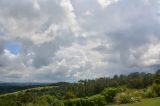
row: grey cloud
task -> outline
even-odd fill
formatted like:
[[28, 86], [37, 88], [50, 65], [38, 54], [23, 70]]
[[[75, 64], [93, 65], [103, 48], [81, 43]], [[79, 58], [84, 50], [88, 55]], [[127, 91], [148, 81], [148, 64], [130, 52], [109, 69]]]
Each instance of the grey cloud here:
[[51, 16], [55, 19], [55, 22], [58, 18], [59, 20], [62, 12], [63, 12], [60, 6], [59, 5], [60, 2], [56, 0], [52, 1], [48, 0], [38, 0], [38, 2], [37, 2], [41, 9], [39, 10], [38, 11], [35, 7], [34, 9], [34, 4], [33, 0], [19, 0], [21, 1], [17, 0], [14, 0], [14, 2], [12, 2], [9, 0], [0, 0], [0, 5], [1, 15], [2, 13], [5, 17], [12, 18], [10, 17], [17, 19], [17, 18], [20, 19], [24, 19], [22, 18], [29, 20], [27, 21], [31, 20], [30, 21], [34, 19], [35, 22], [37, 18], [41, 18], [40, 16], [46, 15]]
[[0, 55], [3, 51], [4, 47], [4, 41], [0, 39]]
[[9, 0], [0, 0], [0, 9], [1, 7], [0, 11], [1, 9], [0, 13], [6, 16], [7, 17], [12, 18], [10, 17], [14, 18], [18, 18], [19, 19], [23, 18], [34, 19], [32, 18], [37, 17], [37, 15], [39, 15], [33, 7], [33, 5], [31, 1], [29, 0], [28, 1], [22, 0], [18, 1], [20, 0], [14, 0], [14, 2], [12, 2]]
[[[70, 77], [67, 77], [66, 74], [68, 74], [68, 67], [62, 66], [60, 67], [56, 70], [54, 71], [56, 72], [53, 72], [51, 71], [55, 69], [49, 69], [46, 73], [46, 70], [45, 72], [37, 73], [33, 76], [36, 77], [36, 80], [41, 80], [45, 82], [49, 81], [53, 82], [62, 81], [72, 81], [70, 80], [74, 78]], [[47, 80], [46, 78], [47, 76]]]
[[[159, 36], [160, 32], [159, 31], [160, 25], [158, 20], [159, 18], [156, 14], [158, 11], [156, 6], [155, 8], [155, 5], [156, 1], [150, 1], [150, 0], [147, 2], [143, 0], [138, 1], [134, 1], [120, 0], [120, 1], [114, 4], [109, 6], [104, 12], [104, 13], [109, 14], [104, 16], [106, 19], [102, 21], [107, 25], [106, 27], [102, 26], [104, 28], [99, 28], [101, 29], [106, 28], [106, 30], [104, 30], [104, 35], [100, 38], [102, 38], [102, 41], [110, 43], [110, 47], [106, 47], [105, 44], [98, 46], [94, 49], [106, 55], [106, 54], [110, 56], [103, 60], [109, 63], [110, 67], [108, 67], [108, 72], [115, 70], [115, 73], [123, 73], [137, 71], [153, 70], [156, 68], [148, 68], [151, 66], [143, 66], [143, 61], [145, 60], [141, 60], [141, 57], [148, 51], [148, 47], [151, 43], [151, 38], [156, 38], [159, 42]], [[116, 19], [115, 21], [114, 18], [120, 18], [118, 19], [122, 22], [116, 24]], [[136, 51], [136, 53], [132, 53], [131, 49]], [[113, 22], [111, 26], [110, 26], [110, 22], [107, 22], [109, 21]], [[111, 27], [109, 29], [108, 31], [108, 27]], [[110, 19], [111, 16], [113, 19]], [[97, 23], [96, 26], [97, 28]], [[115, 27], [113, 26], [116, 25]], [[116, 26], [121, 26], [119, 27]]]
[[[12, 0], [14, 1], [6, 0], [0, 0], [0, 73], [0, 77], [5, 81], [13, 80], [14, 81], [49, 81], [75, 81], [80, 79], [101, 77], [102, 76], [108, 76], [136, 71], [144, 71], [149, 72], [158, 68], [160, 63], [158, 55], [159, 55], [160, 39], [160, 20], [159, 13], [160, 9], [157, 0], [119, 0], [111, 4], [104, 8], [97, 0], [68, 0], [68, 2], [64, 0], [37, 0], [37, 2], [33, 2], [33, 0]], [[22, 45], [21, 51], [16, 56], [8, 51], [5, 51], [4, 45], [4, 40], [13, 40], [21, 43]]]
[[42, 45], [35, 46], [33, 47], [33, 51], [35, 54], [36, 55], [32, 58], [34, 59], [33, 64], [35, 67], [39, 68], [43, 66], [49, 65], [53, 60], [54, 62], [53, 58], [55, 55], [55, 54], [60, 47], [66, 47], [71, 45], [75, 38], [74, 37], [72, 33], [73, 32], [67, 32], [69, 31], [65, 32], [65, 35], [60, 35], [56, 37], [53, 41], [41, 44]]

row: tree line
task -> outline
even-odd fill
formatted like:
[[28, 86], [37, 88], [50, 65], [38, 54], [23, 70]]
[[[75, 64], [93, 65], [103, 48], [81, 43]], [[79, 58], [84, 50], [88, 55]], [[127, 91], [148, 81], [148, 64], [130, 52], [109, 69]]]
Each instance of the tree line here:
[[136, 89], [140, 89], [145, 88], [154, 83], [160, 83], [160, 70], [158, 70], [154, 73], [150, 73], [138, 72], [131, 73], [128, 75], [116, 75], [112, 78], [106, 77], [99, 78], [91, 80], [81, 80], [76, 83], [72, 83], [62, 82], [54, 84], [51, 85], [58, 85], [61, 90], [66, 91], [73, 92], [77, 97], [81, 97], [90, 96], [99, 93], [105, 88], [110, 87], [114, 87], [125, 86], [129, 88]]

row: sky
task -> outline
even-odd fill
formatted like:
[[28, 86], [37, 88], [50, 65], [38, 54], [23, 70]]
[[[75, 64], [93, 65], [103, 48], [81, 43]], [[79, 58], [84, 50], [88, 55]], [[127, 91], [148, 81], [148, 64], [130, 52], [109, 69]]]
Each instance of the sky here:
[[73, 82], [82, 79], [92, 79], [102, 77], [111, 77], [116, 74], [128, 74], [132, 72], [153, 72], [160, 68], [160, 0], [0, 0], [0, 81], [7, 82], [55, 82], [64, 81]]

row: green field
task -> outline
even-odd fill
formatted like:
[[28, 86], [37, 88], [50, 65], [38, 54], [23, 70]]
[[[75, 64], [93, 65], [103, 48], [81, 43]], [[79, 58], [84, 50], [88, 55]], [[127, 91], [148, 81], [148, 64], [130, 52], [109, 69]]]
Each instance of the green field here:
[[11, 93], [8, 93], [0, 95], [0, 97], [2, 97], [10, 95], [17, 95], [19, 93], [28, 91], [37, 90], [37, 91], [40, 90], [47, 90], [52, 88], [56, 88], [58, 86], [43, 86], [45, 87], [40, 87], [30, 88], [23, 90]]
[[131, 104], [127, 104], [117, 105], [109, 105], [112, 106], [160, 106], [160, 97], [157, 98], [147, 99], [142, 100], [142, 102], [135, 103]]

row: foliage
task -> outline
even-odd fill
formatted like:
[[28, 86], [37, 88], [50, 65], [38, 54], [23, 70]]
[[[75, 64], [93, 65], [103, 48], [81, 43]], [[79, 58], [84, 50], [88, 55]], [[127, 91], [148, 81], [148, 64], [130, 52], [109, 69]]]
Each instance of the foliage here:
[[133, 103], [123, 104], [117, 104], [107, 105], [110, 106], [159, 106], [160, 102], [160, 97], [156, 98], [144, 99], [140, 102]]
[[77, 96], [77, 97], [81, 97], [90, 96], [100, 93], [103, 89], [110, 87], [114, 87], [125, 86], [132, 89], [141, 89], [146, 88], [156, 82], [156, 83], [160, 83], [160, 76], [159, 72], [160, 70], [156, 71], [158, 72], [151, 74], [153, 73], [148, 73], [140, 72], [142, 73], [137, 72], [131, 73], [128, 75], [116, 75], [112, 78], [102, 77], [104, 78], [99, 78], [92, 80], [80, 80], [79, 82], [75, 83], [63, 83], [59, 84], [60, 89], [66, 92], [71, 92]]
[[109, 103], [113, 102], [114, 98], [115, 97], [117, 93], [124, 91], [125, 88], [123, 87], [116, 87], [118, 88], [113, 87], [111, 88], [107, 88], [103, 90], [101, 94], [105, 96], [105, 99], [107, 103]]
[[23, 92], [25, 93], [21, 93], [17, 95], [11, 95], [3, 97], [0, 98], [0, 106], [64, 106], [63, 102], [59, 100], [54, 96], [48, 95], [41, 95], [43, 96], [33, 94], [29, 92]]
[[140, 90], [128, 90], [130, 89], [127, 90], [124, 92], [119, 93], [115, 96], [114, 101], [115, 99], [115, 103], [120, 104], [124, 104], [129, 103], [142, 101], [141, 100], [143, 92]]
[[107, 104], [105, 100], [105, 97], [103, 95], [99, 94], [97, 95], [96, 95], [89, 97], [76, 99], [72, 99], [65, 101], [65, 105], [68, 106], [105, 106]]
[[55, 83], [51, 85], [47, 86], [28, 89], [21, 91], [0, 95], [0, 106], [65, 106], [105, 106], [111, 103], [120, 103], [118, 104], [124, 103], [137, 102], [141, 100], [141, 97], [149, 98], [154, 97], [160, 96], [160, 70], [159, 70], [155, 73], [132, 73], [128, 75], [116, 75], [112, 78], [98, 78], [94, 80], [80, 80], [79, 82], [75, 83], [71, 83], [63, 82]]
[[53, 96], [48, 95], [44, 95], [40, 97], [38, 97], [35, 101], [34, 99], [33, 103], [36, 104], [42, 105], [43, 103], [43, 106], [64, 106], [64, 104], [59, 100], [55, 97]]
[[144, 97], [151, 98], [155, 97], [160, 96], [160, 84], [157, 84], [155, 83], [151, 86], [147, 88], [149, 89], [145, 90], [144, 95]]
[[67, 92], [64, 96], [63, 99], [71, 99], [76, 98], [76, 95], [71, 92]]

